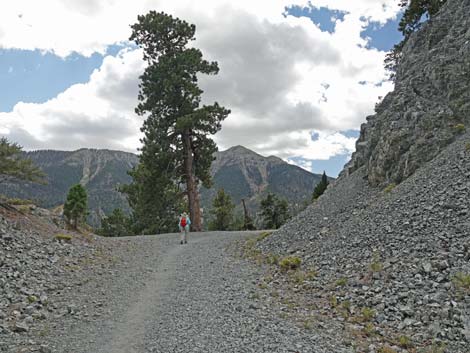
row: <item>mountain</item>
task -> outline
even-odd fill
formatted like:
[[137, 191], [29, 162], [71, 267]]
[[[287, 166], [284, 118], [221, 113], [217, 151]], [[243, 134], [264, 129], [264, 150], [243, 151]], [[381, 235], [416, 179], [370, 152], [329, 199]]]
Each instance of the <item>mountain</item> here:
[[[44, 208], [52, 208], [63, 204], [70, 187], [77, 183], [83, 184], [88, 192], [90, 213], [88, 222], [94, 226], [99, 225], [102, 216], [111, 213], [114, 208], [120, 208], [129, 212], [129, 206], [124, 196], [116, 191], [119, 185], [130, 183], [131, 179], [126, 172], [138, 163], [138, 156], [131, 153], [117, 151], [90, 149], [81, 149], [73, 152], [43, 150], [25, 153], [28, 157], [48, 175], [48, 185], [42, 185], [19, 182], [9, 182], [0, 184], [0, 194], [18, 198], [32, 199]], [[241, 199], [246, 197], [248, 206], [253, 212], [257, 210], [260, 198], [269, 191], [287, 199], [294, 210], [299, 209], [305, 201], [309, 200], [314, 186], [322, 176], [312, 174], [296, 166], [291, 165], [276, 157], [263, 157], [241, 146], [237, 146], [223, 152], [218, 152], [212, 166], [211, 172], [214, 178], [214, 186], [211, 190], [203, 189], [201, 199], [204, 209], [209, 210], [214, 196], [219, 188], [224, 188], [241, 210]]]
[[[314, 269], [317, 275], [309, 297], [309, 306], [316, 308], [310, 315], [315, 317], [327, 313], [348, 333], [373, 331], [372, 335], [366, 333], [354, 340], [357, 351], [389, 351], [403, 351], [397, 342], [409, 342], [414, 351], [470, 352], [470, 92], [470, 0], [448, 0], [432, 19], [422, 24], [420, 30], [412, 35], [403, 49], [403, 57], [397, 72], [395, 89], [378, 104], [375, 115], [368, 117], [356, 145], [356, 152], [339, 177], [316, 202], [272, 235], [259, 242], [258, 248], [265, 254], [300, 257], [304, 269]], [[372, 313], [366, 321], [364, 312]]]
[[124, 196], [116, 190], [118, 185], [130, 183], [131, 179], [127, 174], [128, 170], [138, 163], [138, 157], [131, 153], [107, 150], [81, 149], [73, 152], [46, 150], [42, 150], [26, 153], [26, 157], [29, 158], [47, 174], [48, 185], [43, 185], [28, 183], [6, 183], [0, 184], [0, 193], [12, 197], [32, 199], [43, 207], [50, 208], [63, 204], [70, 187], [77, 183], [83, 184], [87, 189], [90, 212], [89, 219], [90, 224], [97, 225], [103, 215], [111, 213], [113, 209], [118, 207], [129, 211], [128, 204]]
[[211, 189], [202, 189], [201, 194], [201, 202], [204, 210], [210, 210], [212, 199], [221, 187], [231, 196], [234, 203], [241, 209], [241, 200], [245, 199], [250, 212], [257, 212], [260, 201], [269, 191], [287, 200], [294, 212], [300, 210], [306, 202], [310, 201], [314, 187], [321, 179], [321, 175], [313, 174], [299, 167], [287, 163], [276, 156], [264, 157], [242, 146], [236, 146], [224, 151], [216, 153], [216, 158], [211, 167], [211, 173], [213, 177], [213, 185]]

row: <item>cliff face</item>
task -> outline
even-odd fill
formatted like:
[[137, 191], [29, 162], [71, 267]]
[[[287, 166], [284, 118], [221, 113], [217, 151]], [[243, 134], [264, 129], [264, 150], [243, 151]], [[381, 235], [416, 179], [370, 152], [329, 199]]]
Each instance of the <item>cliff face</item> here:
[[376, 185], [384, 183], [400, 182], [410, 176], [421, 166], [432, 159], [461, 132], [460, 123], [470, 129], [470, 0], [449, 0], [435, 18], [425, 24], [422, 29], [413, 35], [403, 49], [403, 58], [397, 73], [395, 90], [386, 96], [376, 109], [377, 114], [367, 118], [367, 122], [361, 126], [361, 134], [351, 161], [345, 168], [341, 176], [350, 174], [362, 166], [366, 166], [368, 179], [371, 184]]
[[[369, 117], [362, 127], [356, 151], [340, 176], [315, 203], [280, 229], [258, 243], [258, 250], [265, 254], [300, 257], [303, 271], [314, 269], [317, 275], [304, 294], [314, 316], [326, 315], [340, 324], [346, 335], [351, 332], [357, 351], [383, 351], [401, 337], [407, 337], [417, 351], [429, 352], [433, 351], [470, 353], [470, 59], [470, 0], [448, 0], [434, 19], [411, 37], [403, 52], [404, 57], [398, 72], [395, 91], [389, 94], [378, 107], [376, 115]], [[372, 309], [373, 316], [368, 324], [356, 319], [364, 308]], [[362, 341], [357, 338], [357, 332], [367, 332], [372, 326], [378, 335], [362, 334]], [[393, 182], [397, 183], [386, 188], [378, 187]], [[394, 345], [392, 351], [404, 351]]]

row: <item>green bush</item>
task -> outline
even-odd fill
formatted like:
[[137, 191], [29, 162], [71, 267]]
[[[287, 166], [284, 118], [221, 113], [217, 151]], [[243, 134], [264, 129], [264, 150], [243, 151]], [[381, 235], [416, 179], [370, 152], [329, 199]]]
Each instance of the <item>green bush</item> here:
[[369, 337], [376, 333], [376, 329], [372, 323], [367, 323], [363, 329], [364, 334]]
[[379, 348], [378, 353], [397, 353], [397, 351], [393, 349], [388, 346], [383, 346]]
[[375, 316], [376, 314], [375, 310], [372, 309], [367, 307], [363, 307], [361, 311], [362, 317], [364, 321], [368, 321], [372, 320]]
[[396, 185], [395, 183], [392, 183], [388, 185], [384, 190], [385, 193], [389, 193], [395, 189]]
[[370, 265], [370, 270], [373, 272], [381, 272], [383, 269], [383, 265], [381, 261], [380, 260], [378, 253], [374, 253], [373, 260], [371, 264]]
[[302, 284], [304, 283], [306, 279], [306, 275], [305, 272], [301, 271], [297, 271], [293, 273], [292, 277], [291, 277], [294, 283], [298, 284]]
[[468, 152], [470, 152], [470, 142], [467, 142], [465, 146], [465, 150]]
[[455, 275], [453, 279], [453, 282], [456, 288], [460, 290], [470, 290], [470, 274], [466, 274], [461, 272]]
[[341, 278], [340, 278], [335, 282], [336, 286], [345, 286], [347, 283], [347, 278], [343, 277]]
[[265, 259], [266, 263], [270, 265], [277, 265], [279, 262], [279, 256], [274, 254], [268, 254]]
[[398, 345], [403, 348], [407, 349], [412, 347], [411, 339], [407, 336], [400, 336], [398, 339]]
[[70, 242], [72, 240], [72, 236], [67, 234], [57, 234], [56, 236], [55, 234], [55, 239], [61, 241], [65, 241]]
[[454, 126], [455, 130], [459, 133], [461, 133], [465, 132], [466, 129], [464, 124], [458, 124]]
[[31, 200], [27, 199], [11, 198], [10, 198], [6, 200], [6, 203], [10, 205], [18, 205], [16, 206], [23, 205], [31, 205], [35, 203]]
[[293, 270], [300, 268], [302, 262], [300, 258], [298, 257], [289, 256], [282, 259], [281, 259], [279, 263], [279, 267], [284, 271]]
[[262, 232], [256, 239], [258, 242], [263, 240], [270, 236], [273, 233], [271, 232], [265, 231], [267, 232]]

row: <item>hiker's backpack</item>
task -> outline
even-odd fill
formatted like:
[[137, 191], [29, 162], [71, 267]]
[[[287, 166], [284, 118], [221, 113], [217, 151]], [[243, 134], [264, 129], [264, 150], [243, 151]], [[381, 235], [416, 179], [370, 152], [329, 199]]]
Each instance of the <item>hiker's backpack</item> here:
[[182, 217], [180, 222], [180, 226], [183, 228], [185, 228], [187, 224], [186, 217]]

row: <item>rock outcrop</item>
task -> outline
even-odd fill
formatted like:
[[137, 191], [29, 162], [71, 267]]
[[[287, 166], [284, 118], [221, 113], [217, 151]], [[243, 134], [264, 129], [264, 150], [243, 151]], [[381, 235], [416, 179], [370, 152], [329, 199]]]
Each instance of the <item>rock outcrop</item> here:
[[342, 174], [347, 175], [366, 165], [368, 181], [374, 185], [400, 182], [410, 176], [421, 166], [432, 159], [460, 133], [463, 125], [470, 127], [470, 34], [470, 1], [449, 0], [435, 18], [424, 24], [421, 30], [411, 36], [403, 50], [403, 58], [397, 72], [395, 90], [386, 96], [376, 109], [377, 114], [367, 118], [367, 122], [361, 126], [361, 133], [356, 145], [356, 152]]
[[[362, 332], [362, 338], [366, 343], [364, 351], [384, 351], [403, 352], [409, 347], [427, 352], [470, 352], [470, 131], [470, 0], [448, 0], [436, 17], [411, 37], [404, 49], [404, 57], [397, 76], [396, 89], [378, 105], [377, 112], [362, 127], [356, 151], [339, 178], [316, 203], [279, 230], [260, 242], [258, 246], [262, 253], [300, 257], [304, 270], [315, 269], [317, 276], [312, 284], [315, 289], [305, 292], [310, 307], [317, 308], [312, 315], [322, 315], [326, 313], [341, 322], [349, 333]], [[390, 345], [392, 350], [379, 350]], [[364, 312], [371, 314], [364, 320]]]

